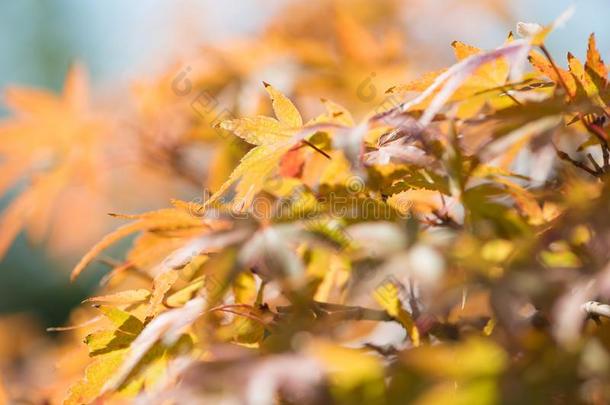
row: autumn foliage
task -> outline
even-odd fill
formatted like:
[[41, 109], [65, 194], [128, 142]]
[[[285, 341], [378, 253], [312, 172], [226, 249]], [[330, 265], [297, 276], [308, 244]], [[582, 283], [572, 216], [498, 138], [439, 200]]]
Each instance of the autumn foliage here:
[[[59, 336], [38, 361], [57, 364], [57, 373], [34, 391], [24, 385], [12, 391], [29, 398], [69, 404], [112, 403], [377, 404], [610, 403], [610, 305], [610, 153], [608, 69], [591, 34], [585, 60], [556, 58], [544, 47], [547, 36], [566, 22], [567, 13], [546, 26], [521, 22], [499, 47], [488, 51], [457, 41], [452, 43], [456, 64], [407, 81], [413, 65], [404, 51], [404, 30], [394, 16], [397, 2], [381, 1], [373, 13], [357, 1], [345, 6], [292, 6], [258, 37], [203, 49], [199, 59], [177, 64], [156, 80], [136, 83], [133, 88], [133, 110], [128, 113], [92, 103], [83, 67], [71, 68], [62, 95], [27, 89], [9, 89], [5, 98], [13, 114], [0, 124], [0, 193], [26, 181], [0, 218], [0, 254], [4, 254], [20, 231], [62, 253], [95, 239], [70, 274], [76, 280], [98, 259], [110, 267], [97, 292], [75, 310]], [[109, 219], [88, 216], [94, 204], [114, 213], [116, 195], [139, 201], [171, 201], [165, 208], [143, 212], [111, 214], [113, 230], [101, 237]], [[109, 260], [105, 252], [110, 246], [135, 235], [126, 256]], [[263, 82], [259, 72], [270, 67], [278, 68], [277, 81]], [[328, 14], [329, 25], [312, 24]]]

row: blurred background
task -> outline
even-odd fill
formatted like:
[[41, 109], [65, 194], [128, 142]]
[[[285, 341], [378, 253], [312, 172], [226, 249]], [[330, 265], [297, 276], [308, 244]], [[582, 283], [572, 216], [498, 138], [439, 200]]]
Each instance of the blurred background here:
[[[203, 45], [257, 34], [288, 2], [280, 0], [235, 0], [223, 1], [152, 0], [145, 2], [74, 0], [0, 0], [0, 87], [3, 91], [8, 86], [32, 86], [60, 91], [70, 64], [78, 60], [89, 73], [94, 96], [102, 100], [108, 95], [129, 91], [129, 84], [158, 74], [168, 67], [169, 61], [186, 60]], [[417, 49], [428, 49], [427, 54], [416, 61], [411, 60], [414, 69], [405, 74], [405, 81], [414, 77], [415, 71], [440, 68], [451, 63], [453, 59], [450, 42], [457, 39], [484, 48], [492, 48], [501, 44], [517, 21], [548, 23], [574, 2], [566, 0], [420, 0], [409, 1], [400, 17], [409, 32], [407, 47], [417, 44], [411, 55], [417, 59]], [[75, 284], [68, 283], [68, 274], [78, 259], [79, 254], [52, 254], [20, 235], [0, 264], [0, 314], [27, 313], [37, 317], [41, 326], [62, 325], [73, 306], [79, 303], [104, 272], [103, 265]], [[558, 58], [569, 50], [580, 58], [585, 54], [588, 34], [595, 31], [603, 57], [610, 58], [610, 3], [606, 0], [583, 0], [576, 3], [576, 13], [565, 28], [553, 34], [547, 45]], [[89, 218], [102, 217], [109, 211], [102, 206], [85, 211]], [[0, 200], [0, 207], [5, 207], [19, 191], [18, 186]], [[0, 103], [0, 118], [6, 118], [9, 113], [3, 99]], [[127, 244], [123, 244], [113, 249], [119, 253]], [[164, 206], [156, 201], [150, 205]]]

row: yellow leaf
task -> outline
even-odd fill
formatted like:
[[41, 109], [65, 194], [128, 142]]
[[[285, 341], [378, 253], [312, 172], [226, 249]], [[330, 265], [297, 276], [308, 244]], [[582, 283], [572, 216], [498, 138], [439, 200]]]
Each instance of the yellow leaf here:
[[120, 304], [131, 304], [144, 301], [150, 296], [150, 292], [145, 289], [139, 289], [135, 290], [129, 290], [118, 292], [113, 294], [91, 297], [83, 301], [84, 302], [102, 303]]
[[143, 230], [147, 228], [149, 224], [139, 221], [121, 226], [114, 231], [108, 234], [103, 238], [86, 253], [72, 271], [71, 276], [71, 280], [75, 280], [91, 261], [105, 249], [114, 243], [135, 232]]
[[206, 202], [207, 206], [213, 206], [218, 203], [225, 204], [232, 202], [231, 208], [236, 212], [240, 212], [250, 205], [255, 196], [264, 186], [273, 173], [277, 171], [278, 166], [278, 162], [282, 155], [288, 151], [292, 146], [291, 144], [283, 144], [282, 146], [272, 145], [262, 145], [255, 148], [250, 151], [242, 158], [238, 167], [234, 169], [229, 178], [217, 192]]
[[[264, 83], [267, 91], [271, 97], [273, 108], [276, 116], [279, 120], [276, 125], [273, 119], [266, 117], [262, 119], [224, 121], [221, 125], [231, 130], [238, 136], [258, 146], [248, 152], [241, 160], [239, 165], [234, 169], [229, 178], [206, 203], [206, 207], [232, 203], [232, 209], [237, 212], [247, 209], [256, 195], [263, 187], [272, 174], [277, 171], [281, 157], [300, 141], [296, 135], [303, 125], [302, 118], [292, 102], [268, 83]], [[261, 123], [262, 129], [256, 126]], [[316, 133], [313, 127], [311, 133]], [[303, 138], [307, 132], [302, 133]]]
[[585, 70], [585, 68], [580, 61], [569, 52], [568, 53], [568, 60], [569, 70], [576, 79], [580, 84], [585, 91], [588, 96], [594, 96], [599, 92], [588, 73]]
[[292, 102], [283, 94], [269, 84], [264, 82], [265, 89], [270, 95], [274, 112], [279, 121], [286, 126], [294, 128], [300, 128], [303, 124], [302, 117]]
[[[501, 92], [501, 87], [505, 85], [509, 72], [509, 64], [505, 57], [499, 57], [480, 66], [459, 86], [447, 101], [462, 101], [477, 95], [479, 93], [494, 89], [497, 95]], [[424, 74], [421, 78], [404, 85], [398, 86], [389, 90], [391, 93], [413, 91], [423, 92], [433, 84], [438, 77], [447, 71], [444, 69]], [[482, 50], [473, 46], [455, 40], [452, 45], [456, 59], [460, 62], [467, 58], [482, 54]], [[481, 98], [476, 100], [472, 100], [469, 110], [471, 114], [478, 111], [484, 103], [492, 94], [487, 94], [485, 98]], [[412, 107], [417, 109], [426, 107], [434, 94], [438, 93], [438, 90], [428, 96], [425, 101]]]
[[607, 85], [608, 70], [604, 62], [601, 58], [599, 51], [597, 48], [594, 34], [591, 34], [588, 41], [587, 58], [585, 68], [592, 78], [592, 79], [599, 89], [605, 88]]
[[399, 286], [393, 281], [390, 280], [385, 282], [374, 291], [374, 296], [378, 303], [385, 309], [388, 314], [400, 322], [407, 332], [414, 346], [420, 346], [420, 334], [409, 312], [405, 310], [400, 299]]
[[497, 381], [489, 378], [472, 381], [465, 383], [457, 383], [450, 381], [437, 384], [423, 394], [419, 396], [415, 402], [416, 405], [434, 405], [438, 404], [449, 405], [469, 405], [473, 404], [482, 405], [491, 405], [499, 403], [500, 395], [500, 390]]
[[552, 249], [543, 251], [540, 254], [540, 259], [545, 266], [552, 268], [578, 268], [582, 266], [582, 262], [578, 256], [574, 253], [566, 243], [562, 242], [557, 242], [553, 244]]
[[143, 328], [143, 324], [141, 320], [136, 317], [128, 312], [122, 310], [115, 307], [103, 305], [98, 308], [103, 314], [116, 328], [131, 334], [137, 335]]
[[489, 338], [472, 337], [464, 342], [453, 344], [449, 343], [431, 346], [424, 346], [405, 352], [403, 359], [407, 364], [428, 375], [441, 378], [455, 379], [461, 381], [481, 377], [498, 375], [506, 367], [508, 359], [505, 351]]
[[495, 327], [497, 323], [495, 319], [496, 318], [490, 318], [483, 329], [483, 333], [485, 336], [489, 336], [492, 334]]
[[147, 317], [151, 317], [156, 315], [161, 312], [164, 308], [163, 302], [167, 294], [177, 280], [178, 278], [178, 272], [175, 270], [168, 270], [156, 276], [153, 282], [153, 289], [149, 304], [146, 313]]
[[67, 398], [63, 401], [65, 405], [80, 405], [86, 403], [91, 403], [98, 395], [104, 385], [119, 368], [125, 356], [127, 349], [114, 351], [101, 357], [86, 368], [85, 377], [70, 387]]
[[[509, 66], [506, 58], [500, 58], [485, 64], [478, 68], [471, 77], [464, 82], [456, 92], [453, 97], [457, 99], [460, 98], [465, 98], [480, 92], [490, 89], [496, 88], [505, 84], [509, 71]], [[460, 61], [468, 57], [482, 53], [481, 49], [468, 45], [455, 40], [452, 44], [457, 60]]]
[[87, 336], [84, 341], [88, 347], [90, 356], [92, 357], [101, 355], [110, 352], [127, 348], [134, 339], [135, 339], [136, 335], [130, 334], [117, 329], [118, 330], [104, 330], [92, 333]]
[[251, 273], [241, 272], [235, 279], [233, 286], [233, 292], [235, 296], [235, 300], [237, 303], [252, 304], [255, 302], [257, 295], [257, 284], [253, 274]]
[[262, 310], [256, 307], [241, 307], [233, 312], [234, 316], [232, 322], [217, 330], [218, 337], [223, 340], [230, 340], [240, 344], [252, 347], [261, 342], [265, 335], [265, 326], [262, 321], [265, 315]]
[[194, 280], [189, 284], [185, 287], [177, 291], [171, 295], [167, 299], [167, 305], [171, 307], [175, 307], [182, 306], [187, 302], [194, 297], [194, 295], [204, 286], [205, 278], [201, 277]]
[[114, 243], [133, 233], [148, 230], [172, 230], [190, 228], [196, 228], [207, 229], [210, 224], [186, 212], [176, 209], [164, 209], [133, 216], [128, 216], [114, 215], [119, 217], [139, 219], [135, 221], [124, 225], [105, 236], [84, 255], [71, 273], [71, 280], [75, 279], [97, 255]]
[[496, 177], [495, 181], [506, 186], [510, 195], [513, 197], [517, 206], [527, 217], [530, 223], [537, 225], [544, 223], [543, 214], [542, 209], [538, 203], [535, 196], [527, 189], [514, 182], [504, 178]]
[[514, 247], [513, 243], [507, 240], [499, 239], [494, 239], [484, 244], [481, 253], [481, 255], [485, 260], [497, 263], [500, 263], [507, 259], [512, 252], [514, 251]]
[[481, 49], [464, 43], [459, 41], [453, 41], [451, 45], [454, 50], [454, 54], [457, 60], [460, 61], [470, 56], [475, 55], [481, 52]]
[[[560, 79], [552, 65], [547, 58], [538, 52], [534, 52], [532, 51], [529, 56], [529, 60], [532, 65], [538, 72], [552, 80], [553, 82], [558, 83], [560, 82]], [[574, 79], [568, 72], [561, 68], [557, 66], [557, 71], [559, 71], [561, 77], [566, 84], [571, 95], [575, 95], [576, 87]]]
[[375, 357], [356, 349], [345, 348], [325, 341], [318, 340], [310, 343], [307, 349], [315, 358], [318, 358], [329, 372], [332, 385], [343, 391], [348, 392], [364, 384], [367, 384], [367, 394], [373, 397], [381, 396], [383, 393], [383, 367], [379, 360]]
[[395, 86], [387, 90], [388, 93], [394, 93], [417, 92], [422, 92], [432, 85], [437, 77], [443, 73], [448, 69], [443, 69], [425, 73], [419, 78], [402, 85]]
[[325, 113], [309, 121], [308, 125], [316, 123], [335, 123], [341, 125], [348, 126], [354, 126], [355, 124], [354, 120], [350, 112], [344, 107], [330, 100], [325, 99], [321, 99], [326, 111]]
[[243, 118], [224, 121], [220, 124], [221, 128], [232, 132], [250, 144], [257, 145], [273, 144], [286, 139], [290, 137], [291, 133], [280, 122], [270, 117], [259, 116], [252, 118]]

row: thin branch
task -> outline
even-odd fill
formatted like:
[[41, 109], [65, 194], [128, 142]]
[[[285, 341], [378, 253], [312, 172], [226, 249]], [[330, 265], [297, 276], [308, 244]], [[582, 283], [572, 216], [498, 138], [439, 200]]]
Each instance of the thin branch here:
[[587, 157], [595, 169], [598, 173], [603, 173], [604, 171], [605, 170], [601, 168], [597, 162], [590, 153], [587, 153]]
[[610, 319], [610, 305], [601, 303], [596, 301], [588, 301], [580, 307], [588, 316], [602, 316]]
[[105, 255], [101, 255], [95, 260], [100, 263], [106, 265], [112, 269], [114, 269], [120, 267], [124, 265], [124, 263], [117, 260], [111, 257]]
[[610, 146], [608, 142], [606, 133], [604, 132], [602, 128], [595, 124], [590, 124], [586, 122], [584, 118], [581, 113], [580, 118], [582, 122], [589, 132], [590, 132], [600, 141], [603, 155], [604, 165], [604, 170], [610, 170]]
[[45, 331], [52, 332], [57, 332], [74, 330], [80, 328], [87, 326], [88, 326], [97, 322], [102, 319], [102, 316], [97, 316], [84, 322], [76, 325], [65, 326], [59, 327], [48, 327]]
[[303, 143], [308, 146], [312, 148], [327, 158], [327, 159], [332, 160], [332, 157], [327, 153], [316, 146], [310, 142], [306, 140], [302, 140]]
[[372, 350], [381, 355], [381, 356], [388, 357], [397, 355], [400, 351], [395, 347], [391, 345], [378, 345], [371, 343], [365, 343], [363, 346], [364, 348]]
[[463, 226], [458, 223], [446, 212], [442, 212], [434, 208], [431, 212], [434, 217], [432, 218], [427, 218], [427, 224], [431, 226], [446, 226], [452, 229], [461, 230]]
[[561, 159], [570, 163], [576, 167], [580, 169], [585, 171], [591, 175], [599, 179], [600, 175], [597, 171], [596, 171], [588, 167], [583, 163], [573, 159], [565, 152], [562, 151], [558, 149], [556, 149], [557, 156]]
[[500, 89], [504, 92], [504, 96], [505, 95], [511, 99], [515, 104], [519, 106], [523, 106], [523, 103], [522, 103], [515, 97], [511, 94], [510, 94], [508, 89], [505, 88], [505, 86], [500, 86]]
[[408, 289], [407, 293], [408, 297], [408, 301], [413, 319], [417, 320], [421, 316], [421, 311], [419, 307], [415, 285], [413, 278], [409, 278], [408, 283]]
[[233, 314], [239, 316], [244, 317], [257, 322], [263, 325], [263, 327], [267, 323], [262, 319], [254, 315], [246, 313], [233, 310], [223, 306], [224, 307], [219, 307], [210, 309], [210, 312], [215, 311], [219, 311]]
[[569, 89], [551, 55], [545, 46], [546, 45], [540, 45], [540, 48], [551, 65], [556, 74], [561, 85], [570, 99], [573, 100], [573, 97], [569, 90]]
[[[361, 320], [378, 321], [396, 321], [386, 311], [367, 308], [363, 307], [319, 302], [314, 302], [312, 310], [317, 318], [337, 320], [346, 320], [357, 321]], [[277, 306], [278, 315], [283, 315], [288, 314], [294, 311], [294, 306]]]

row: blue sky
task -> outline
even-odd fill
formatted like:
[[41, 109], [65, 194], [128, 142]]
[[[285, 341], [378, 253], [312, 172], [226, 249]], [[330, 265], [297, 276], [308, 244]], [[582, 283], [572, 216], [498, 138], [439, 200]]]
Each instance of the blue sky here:
[[[58, 87], [62, 80], [64, 65], [76, 58], [84, 62], [91, 71], [98, 86], [106, 86], [110, 83], [126, 82], [136, 75], [161, 69], [168, 60], [188, 46], [187, 42], [194, 43], [204, 39], [213, 40], [255, 32], [283, 1], [277, 0], [228, 0], [221, 2], [210, 0], [149, 0], [145, 2], [126, 2], [122, 0], [56, 0], [52, 1], [30, 0], [0, 0], [0, 88], [10, 82]], [[501, 21], [463, 4], [473, 3], [456, 0], [425, 0], [427, 11], [407, 20], [419, 35], [419, 40], [427, 42], [446, 53], [439, 56], [449, 58], [450, 52], [448, 44], [453, 40], [458, 39], [488, 48], [497, 46], [517, 21], [549, 22], [572, 4], [576, 4], [578, 10], [566, 27], [552, 35], [548, 43], [549, 48], [560, 55], [570, 50], [578, 56], [584, 55], [588, 33], [595, 31], [603, 55], [610, 60], [610, 0], [508, 0], [514, 16], [514, 21]], [[437, 24], [437, 16], [447, 11], [449, 3], [453, 4], [450, 18], [461, 23]], [[176, 29], [175, 21], [181, 21], [180, 28]]]

